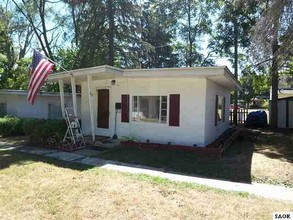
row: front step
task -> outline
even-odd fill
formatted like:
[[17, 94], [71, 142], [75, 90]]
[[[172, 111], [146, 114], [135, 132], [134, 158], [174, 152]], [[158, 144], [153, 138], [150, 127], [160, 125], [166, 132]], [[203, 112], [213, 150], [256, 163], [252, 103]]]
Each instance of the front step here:
[[120, 141], [117, 139], [111, 139], [110, 137], [100, 136], [96, 136], [96, 138], [94, 142], [93, 143], [92, 138], [91, 136], [87, 136], [86, 135], [85, 140], [87, 146], [92, 146], [105, 148], [109, 148], [111, 149], [119, 146], [120, 145]]

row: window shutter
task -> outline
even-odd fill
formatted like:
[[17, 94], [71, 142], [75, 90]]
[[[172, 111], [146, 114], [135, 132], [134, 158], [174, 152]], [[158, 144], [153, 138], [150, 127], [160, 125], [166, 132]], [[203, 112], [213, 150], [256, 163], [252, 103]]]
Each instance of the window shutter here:
[[170, 94], [169, 114], [169, 126], [178, 126], [179, 128], [180, 114], [180, 95], [178, 94]]
[[217, 126], [218, 120], [218, 95], [216, 95], [215, 106], [215, 126]]
[[124, 93], [121, 97], [121, 122], [125, 122], [129, 123], [129, 95], [125, 94]]
[[223, 97], [223, 105], [222, 103], [223, 108], [222, 106], [223, 110], [222, 108], [223, 114], [223, 122], [225, 122], [226, 109], [225, 104], [225, 97]]

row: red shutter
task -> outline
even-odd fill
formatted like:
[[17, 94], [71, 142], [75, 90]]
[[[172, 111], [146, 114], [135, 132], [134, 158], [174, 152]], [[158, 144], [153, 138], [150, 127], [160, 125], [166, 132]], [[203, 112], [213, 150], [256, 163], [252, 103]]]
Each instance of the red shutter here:
[[169, 126], [178, 126], [179, 128], [180, 116], [180, 95], [178, 94], [170, 94], [169, 114]]
[[129, 123], [129, 95], [125, 95], [127, 94], [121, 96], [121, 122], [125, 122]]

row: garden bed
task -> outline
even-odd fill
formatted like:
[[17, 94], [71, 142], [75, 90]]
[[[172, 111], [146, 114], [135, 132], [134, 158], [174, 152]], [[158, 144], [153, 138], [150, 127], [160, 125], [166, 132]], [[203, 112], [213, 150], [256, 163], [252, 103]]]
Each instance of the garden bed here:
[[222, 153], [222, 149], [218, 148], [197, 147], [196, 146], [190, 147], [192, 146], [176, 145], [165, 144], [153, 143], [146, 143], [134, 141], [121, 141], [121, 147], [137, 148], [142, 149], [150, 149], [165, 150], [169, 150], [178, 151], [176, 150], [182, 151], [195, 153], [200, 155], [215, 156], [219, 157]]

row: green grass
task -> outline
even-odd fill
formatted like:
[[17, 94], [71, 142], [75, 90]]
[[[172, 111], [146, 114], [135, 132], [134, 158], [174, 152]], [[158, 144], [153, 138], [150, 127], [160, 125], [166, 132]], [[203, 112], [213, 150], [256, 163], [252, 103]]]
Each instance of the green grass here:
[[35, 155], [22, 153], [12, 150], [0, 150], [0, 219], [175, 219], [193, 219], [197, 217], [207, 219], [269, 219], [275, 210], [284, 211], [293, 209], [293, 203], [278, 201], [251, 196], [246, 193], [234, 193], [215, 189], [195, 184], [175, 182], [163, 178], [123, 173], [97, 168], [93, 168], [72, 163], [64, 162]]
[[204, 156], [199, 156], [194, 153], [181, 151], [153, 150], [133, 148], [123, 147], [104, 152], [98, 155], [99, 157], [104, 159], [143, 165], [165, 170], [166, 171], [194, 175], [198, 175], [211, 178], [224, 179], [243, 182], [250, 182], [250, 165], [252, 153], [250, 148], [246, 148], [249, 143], [244, 142], [239, 144], [239, 148], [230, 148], [224, 158], [216, 158]]
[[216, 158], [199, 156], [194, 153], [189, 152], [165, 150], [154, 150], [126, 147], [122, 147], [104, 152], [98, 155], [100, 157], [104, 159], [148, 166], [164, 170], [165, 171], [205, 177], [216, 179], [221, 179], [239, 182], [245, 182], [249, 183], [253, 181], [256, 182], [293, 187], [293, 134], [289, 131], [276, 132], [266, 131], [256, 136], [250, 131], [244, 131], [228, 150], [222, 158]]
[[248, 197], [249, 195], [249, 193], [245, 192], [238, 192], [223, 190], [198, 184], [193, 183], [181, 182], [173, 181], [166, 178], [150, 176], [151, 175], [141, 174], [124, 174], [134, 179], [149, 182], [154, 184], [163, 185], [171, 185], [176, 187], [180, 189], [181, 188], [193, 189], [198, 190], [204, 192], [209, 191], [213, 191], [219, 193], [223, 193], [227, 194], [227, 193], [235, 195], [238, 195], [242, 197]]

